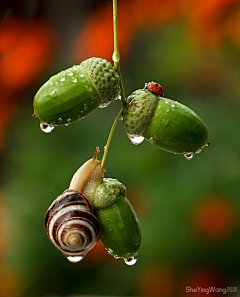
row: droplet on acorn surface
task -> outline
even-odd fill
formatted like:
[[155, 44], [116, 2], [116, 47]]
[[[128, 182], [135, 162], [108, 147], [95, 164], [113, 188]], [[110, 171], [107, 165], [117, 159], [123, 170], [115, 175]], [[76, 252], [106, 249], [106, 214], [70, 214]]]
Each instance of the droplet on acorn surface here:
[[142, 136], [136, 136], [128, 135], [129, 138], [132, 143], [132, 144], [137, 145], [141, 144], [144, 140], [144, 137]]
[[40, 128], [43, 132], [48, 133], [52, 132], [52, 131], [54, 128], [54, 126], [49, 125], [41, 123], [40, 124]]
[[124, 259], [125, 264], [130, 265], [128, 266], [134, 265], [137, 261], [138, 260], [137, 256], [133, 256], [135, 257], [129, 257], [131, 258]]
[[192, 160], [194, 156], [194, 154], [192, 153], [185, 153], [184, 156], [187, 160]]

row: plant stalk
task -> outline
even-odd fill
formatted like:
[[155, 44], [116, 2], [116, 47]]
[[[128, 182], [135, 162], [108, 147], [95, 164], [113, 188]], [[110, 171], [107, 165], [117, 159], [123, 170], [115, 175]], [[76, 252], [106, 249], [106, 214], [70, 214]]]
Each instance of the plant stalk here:
[[[113, 21], [114, 41], [114, 51], [112, 57], [112, 59], [114, 63], [114, 67], [118, 73], [119, 74], [120, 82], [120, 91], [122, 107], [124, 107], [124, 106], [126, 102], [126, 98], [122, 81], [120, 67], [120, 56], [119, 52], [118, 35], [118, 28], [117, 7], [117, 0], [113, 0]], [[108, 137], [106, 145], [104, 149], [104, 152], [101, 164], [101, 168], [104, 169], [105, 164], [107, 156], [111, 142], [113, 135], [119, 120], [120, 120], [121, 116], [122, 116], [123, 108], [122, 108], [116, 118], [113, 124]]]
[[106, 160], [109, 149], [113, 135], [119, 120], [120, 120], [120, 119], [122, 115], [123, 109], [121, 109], [114, 122], [110, 131], [106, 145], [104, 149], [104, 152], [101, 164], [101, 168], [104, 169], [104, 167]]
[[120, 58], [119, 50], [118, 35], [118, 26], [117, 7], [117, 0], [113, 0], [113, 22], [114, 40], [114, 51], [112, 57], [112, 59], [114, 63], [114, 67], [117, 71], [119, 75], [120, 79], [120, 92], [122, 105], [124, 108], [124, 106], [126, 102], [126, 98], [125, 94], [122, 80], [121, 76], [120, 63], [119, 64]]

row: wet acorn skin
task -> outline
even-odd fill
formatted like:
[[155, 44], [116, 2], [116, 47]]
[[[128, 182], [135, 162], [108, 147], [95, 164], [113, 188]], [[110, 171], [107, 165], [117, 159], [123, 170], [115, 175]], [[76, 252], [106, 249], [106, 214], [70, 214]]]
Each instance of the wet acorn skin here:
[[[138, 219], [134, 210], [130, 203], [124, 195], [120, 194], [119, 200], [111, 205], [103, 209], [96, 210], [95, 214], [101, 224], [102, 233], [100, 239], [102, 243], [109, 253], [115, 257], [124, 259], [132, 257], [136, 255], [139, 249], [141, 242], [141, 235], [139, 223]], [[113, 224], [109, 224], [110, 221]]]
[[120, 88], [119, 76], [110, 63], [104, 59], [98, 58], [91, 58], [84, 61], [79, 65], [74, 66], [51, 77], [38, 91], [34, 99], [34, 113], [39, 119], [41, 123], [47, 124], [52, 126], [63, 125], [82, 119], [92, 111], [99, 106], [105, 107], [112, 101], [116, 99], [119, 94]]
[[153, 144], [164, 150], [174, 153], [182, 154], [199, 152], [207, 143], [208, 139], [208, 133], [206, 125], [198, 115], [189, 108], [178, 102], [165, 98], [156, 96], [147, 90], [137, 90], [129, 97], [123, 114], [123, 124], [128, 134], [134, 136], [142, 136]]
[[[207, 143], [208, 137], [208, 133], [207, 128], [205, 124], [199, 116], [189, 108], [175, 101], [168, 99], [164, 98], [160, 98], [156, 106], [155, 115], [151, 120], [148, 126], [143, 135], [149, 142], [165, 150], [170, 152], [183, 154], [188, 153], [195, 153], [202, 149]], [[156, 116], [157, 113], [160, 116]]]
[[[41, 122], [51, 125], [63, 125], [81, 119], [100, 105], [100, 99], [98, 93], [88, 82], [88, 78], [86, 73], [82, 67], [78, 66], [73, 66], [73, 67], [57, 74], [51, 77], [38, 91], [34, 99], [34, 111]], [[89, 97], [89, 91], [92, 93], [90, 98]], [[88, 98], [90, 99], [87, 103]]]

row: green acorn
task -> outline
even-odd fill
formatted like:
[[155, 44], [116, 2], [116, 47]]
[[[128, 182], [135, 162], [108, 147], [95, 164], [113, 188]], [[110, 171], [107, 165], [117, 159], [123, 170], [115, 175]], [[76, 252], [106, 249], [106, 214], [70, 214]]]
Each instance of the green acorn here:
[[120, 84], [119, 75], [109, 62], [100, 58], [91, 58], [84, 61], [79, 65], [74, 66], [53, 76], [40, 88], [35, 96], [33, 104], [34, 108], [34, 117], [38, 117], [42, 125], [42, 129], [62, 125], [66, 125], [84, 118], [85, 116], [98, 107], [105, 107], [112, 101], [118, 98], [120, 90]]
[[151, 143], [164, 150], [178, 154], [184, 154], [187, 159], [191, 159], [194, 153], [199, 153], [203, 147], [209, 145], [208, 138], [208, 131], [206, 126], [202, 119], [194, 112], [189, 108], [178, 102], [165, 98], [159, 96], [147, 88], [135, 91], [128, 98], [124, 108], [122, 122], [130, 139], [136, 144], [145, 138]]
[[126, 188], [117, 180], [104, 178], [102, 183], [96, 187], [93, 203], [93, 207], [95, 207], [95, 214], [101, 225], [101, 229], [102, 231], [100, 239], [107, 251], [116, 258], [120, 258], [124, 259], [125, 263], [129, 265], [135, 264], [137, 258], [137, 254], [141, 241], [141, 235], [138, 217], [137, 216], [126, 195]]

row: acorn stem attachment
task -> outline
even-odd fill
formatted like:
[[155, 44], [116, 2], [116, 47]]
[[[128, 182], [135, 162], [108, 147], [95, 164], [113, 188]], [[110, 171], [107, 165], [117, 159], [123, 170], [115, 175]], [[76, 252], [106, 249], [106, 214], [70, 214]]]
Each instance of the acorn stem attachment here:
[[120, 58], [119, 50], [118, 37], [118, 27], [117, 8], [117, 0], [113, 0], [113, 21], [114, 39], [114, 51], [112, 57], [112, 59], [114, 63], [114, 67], [117, 71], [119, 75], [120, 81], [120, 92], [122, 105], [124, 108], [124, 106], [126, 102], [126, 98], [125, 94], [122, 80], [121, 76], [120, 63], [119, 64]]
[[103, 157], [101, 163], [101, 168], [104, 169], [105, 164], [107, 156], [111, 142], [114, 132], [119, 121], [122, 115], [123, 109], [121, 109], [114, 122], [110, 131], [104, 151]]

